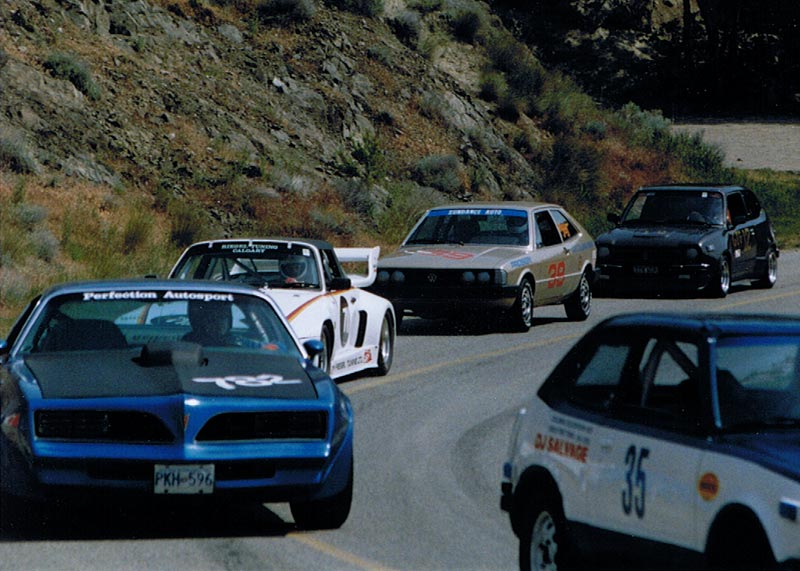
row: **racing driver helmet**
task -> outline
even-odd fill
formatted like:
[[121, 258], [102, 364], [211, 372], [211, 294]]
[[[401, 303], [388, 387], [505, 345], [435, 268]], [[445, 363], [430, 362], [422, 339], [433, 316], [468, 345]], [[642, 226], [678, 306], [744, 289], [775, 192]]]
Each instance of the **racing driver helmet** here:
[[280, 271], [281, 275], [286, 282], [298, 282], [303, 281], [306, 276], [308, 269], [308, 261], [304, 256], [296, 255], [290, 255], [280, 261]]

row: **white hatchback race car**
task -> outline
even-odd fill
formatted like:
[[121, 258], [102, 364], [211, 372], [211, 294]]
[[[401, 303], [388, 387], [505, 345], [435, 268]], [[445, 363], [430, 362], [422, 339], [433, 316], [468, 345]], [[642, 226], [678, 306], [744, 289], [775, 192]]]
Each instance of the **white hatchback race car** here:
[[508, 512], [518, 541], [521, 570], [575, 568], [800, 569], [800, 319], [774, 316], [726, 315], [641, 314], [612, 317], [594, 328], [561, 361], [517, 418], [503, 472], [501, 507]]
[[[186, 249], [170, 273], [169, 278], [235, 281], [248, 284], [268, 292], [285, 314], [300, 340], [319, 339], [325, 347], [317, 359], [318, 366], [336, 378], [371, 369], [377, 375], [387, 375], [393, 361], [396, 327], [394, 307], [387, 299], [361, 289], [372, 284], [375, 278], [380, 248], [335, 248], [326, 241], [316, 240], [266, 238], [262, 239], [232, 239], [198, 242]], [[366, 274], [346, 274], [341, 262], [366, 264]]]

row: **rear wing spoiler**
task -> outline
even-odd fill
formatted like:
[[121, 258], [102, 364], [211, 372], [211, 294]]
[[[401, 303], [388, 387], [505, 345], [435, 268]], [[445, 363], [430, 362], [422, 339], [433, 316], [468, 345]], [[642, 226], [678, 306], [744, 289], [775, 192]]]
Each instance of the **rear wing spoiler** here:
[[347, 262], [366, 263], [366, 275], [360, 274], [350, 274], [348, 271], [348, 276], [351, 280], [353, 287], [366, 288], [373, 284], [377, 275], [377, 266], [380, 253], [380, 246], [376, 246], [371, 248], [334, 248], [337, 257], [341, 263]]

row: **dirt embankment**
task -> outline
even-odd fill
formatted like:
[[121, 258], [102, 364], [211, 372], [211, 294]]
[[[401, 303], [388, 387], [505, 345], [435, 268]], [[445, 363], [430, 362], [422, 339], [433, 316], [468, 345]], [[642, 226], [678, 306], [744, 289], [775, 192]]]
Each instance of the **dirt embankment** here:
[[769, 169], [777, 171], [789, 171], [800, 172], [800, 119], [770, 120], [757, 119], [751, 120], [709, 120], [680, 123], [676, 122], [674, 126], [675, 130], [693, 133], [700, 132], [706, 142], [716, 144], [724, 151], [727, 166], [745, 169]]

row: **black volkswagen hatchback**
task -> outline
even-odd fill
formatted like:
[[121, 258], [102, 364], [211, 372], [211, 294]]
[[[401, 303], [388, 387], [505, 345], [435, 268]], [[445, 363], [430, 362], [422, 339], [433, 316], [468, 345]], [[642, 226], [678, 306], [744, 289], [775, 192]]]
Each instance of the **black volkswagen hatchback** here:
[[597, 286], [600, 291], [615, 292], [632, 289], [701, 291], [724, 298], [734, 281], [753, 280], [760, 287], [771, 288], [777, 280], [777, 263], [779, 252], [770, 220], [753, 191], [740, 186], [684, 184], [641, 187], [632, 198], [621, 215], [609, 214], [608, 219], [616, 225], [612, 230], [597, 237]]

